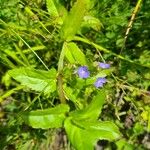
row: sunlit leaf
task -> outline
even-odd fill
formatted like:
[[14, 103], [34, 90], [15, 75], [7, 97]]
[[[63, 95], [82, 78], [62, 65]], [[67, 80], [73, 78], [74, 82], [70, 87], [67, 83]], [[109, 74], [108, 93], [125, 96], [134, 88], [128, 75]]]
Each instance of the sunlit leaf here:
[[67, 59], [68, 59], [70, 63], [74, 64], [77, 63], [82, 65], [86, 65], [86, 59], [84, 54], [75, 43], [71, 42], [69, 44], [68, 42], [65, 46], [65, 55]]
[[40, 70], [36, 70], [32, 68], [25, 68], [21, 67], [23, 68], [19, 68], [11, 70], [8, 72], [11, 77], [12, 77], [23, 85], [27, 86], [27, 87], [32, 89], [33, 90], [40, 92], [42, 92], [46, 94], [48, 94], [55, 91], [56, 89], [56, 70], [54, 69], [52, 69], [48, 71]]
[[74, 147], [78, 150], [92, 150], [94, 149], [94, 145], [96, 145], [96, 142], [99, 140], [105, 139], [106, 140], [114, 140], [120, 137], [120, 133], [117, 127], [114, 123], [108, 121], [104, 122], [96, 121], [92, 122], [84, 121], [78, 121], [72, 118], [69, 118], [65, 120], [65, 129], [67, 133], [69, 139]]
[[76, 63], [75, 59], [72, 54], [72, 51], [69, 46], [67, 42], [64, 46], [65, 50], [65, 56], [67, 59], [71, 64], [75, 64]]
[[77, 0], [77, 1], [73, 6], [71, 10], [68, 15], [67, 15], [65, 19], [62, 27], [61, 32], [62, 39], [67, 40], [71, 40], [77, 32], [80, 27], [82, 21], [85, 14], [87, 8], [86, 5], [86, 0]]
[[85, 108], [81, 110], [78, 110], [74, 112], [73, 111], [71, 115], [75, 118], [77, 118], [79, 120], [83, 119], [90, 120], [97, 120], [101, 112], [102, 107], [105, 101], [105, 97], [106, 97], [104, 90], [100, 90], [93, 99], [89, 105]]
[[26, 123], [34, 128], [43, 128], [41, 129], [55, 128], [62, 127], [63, 125], [64, 120], [66, 117], [65, 113], [69, 112], [69, 106], [67, 105], [61, 104], [53, 108], [41, 110], [39, 110], [28, 112], [23, 113], [22, 117]]
[[55, 5], [54, 0], [46, 0], [47, 7], [48, 11], [49, 12], [51, 16], [56, 17], [60, 16], [59, 15], [59, 14]]

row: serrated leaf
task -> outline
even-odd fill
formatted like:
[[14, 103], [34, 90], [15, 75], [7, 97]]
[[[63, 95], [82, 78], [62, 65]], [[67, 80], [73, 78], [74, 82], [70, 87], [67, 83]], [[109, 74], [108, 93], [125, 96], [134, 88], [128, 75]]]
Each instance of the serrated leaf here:
[[103, 140], [101, 139], [110, 140], [114, 140], [120, 137], [120, 133], [116, 125], [113, 123], [109, 121], [102, 122], [102, 121], [89, 122], [84, 120], [82, 121], [78, 121], [72, 118], [67, 118], [65, 121], [64, 125], [69, 139], [76, 150], [93, 150], [94, 148], [94, 146], [98, 140]]
[[66, 118], [66, 113], [69, 112], [69, 106], [64, 104], [61, 104], [53, 108], [41, 110], [39, 110], [28, 112], [24, 112], [22, 115], [22, 117], [26, 123], [34, 128], [40, 128], [44, 129], [53, 128], [58, 128], [63, 126], [64, 119]]
[[54, 68], [48, 71], [32, 69], [33, 68], [25, 68], [21, 67], [23, 68], [19, 68], [11, 70], [8, 72], [10, 76], [14, 78], [17, 81], [31, 89], [39, 92], [43, 92], [44, 94], [48, 94], [55, 91], [56, 89], [56, 70]]
[[67, 40], [71, 40], [77, 32], [80, 27], [82, 21], [85, 14], [87, 8], [86, 4], [86, 0], [77, 0], [77, 1], [73, 6], [71, 10], [67, 16], [66, 17], [62, 26], [61, 33], [62, 39]]
[[82, 65], [86, 65], [87, 63], [86, 64], [86, 59], [84, 54], [75, 43], [71, 42], [70, 42], [66, 44], [65, 47], [65, 55], [67, 59], [68, 59], [70, 63], [75, 64], [77, 63]]
[[86, 120], [97, 120], [101, 112], [102, 107], [105, 101], [106, 95], [105, 96], [105, 91], [103, 90], [99, 90], [101, 91], [97, 92], [97, 94], [93, 99], [89, 105], [85, 108], [81, 110], [77, 110], [77, 111], [71, 113], [71, 116], [78, 119], [79, 120], [83, 119]]

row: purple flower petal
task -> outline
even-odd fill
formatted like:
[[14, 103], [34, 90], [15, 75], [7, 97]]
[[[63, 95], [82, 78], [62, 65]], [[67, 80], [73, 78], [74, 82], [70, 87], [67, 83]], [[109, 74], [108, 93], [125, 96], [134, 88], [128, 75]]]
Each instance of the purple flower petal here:
[[94, 85], [96, 88], [103, 87], [103, 84], [107, 82], [106, 78], [99, 78], [101, 77], [97, 78], [96, 83], [95, 81]]
[[105, 63], [101, 62], [99, 62], [99, 67], [105, 69], [106, 69], [110, 68], [110, 64]]
[[103, 83], [95, 82], [94, 85], [96, 88], [103, 87]]
[[77, 72], [80, 78], [88, 78], [90, 74], [90, 72], [89, 72], [87, 67], [86, 66], [83, 66], [79, 67]]

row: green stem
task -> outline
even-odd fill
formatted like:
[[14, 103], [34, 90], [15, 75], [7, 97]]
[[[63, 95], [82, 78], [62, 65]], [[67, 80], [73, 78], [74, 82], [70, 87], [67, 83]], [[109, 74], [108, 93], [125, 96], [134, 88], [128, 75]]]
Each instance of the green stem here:
[[64, 42], [60, 55], [58, 65], [58, 73], [62, 73], [63, 69], [63, 64], [65, 53], [65, 47], [64, 49], [66, 42]]
[[64, 94], [63, 85], [63, 78], [62, 74], [58, 74], [57, 81], [58, 87], [57, 91], [58, 89], [58, 93], [60, 101], [60, 102], [64, 104], [65, 102], [66, 104], [66, 99]]
[[58, 74], [57, 78], [58, 90], [57, 88], [59, 97], [61, 103], [66, 103], [66, 99], [64, 94], [63, 85], [63, 74], [62, 76], [63, 72], [63, 68], [64, 64], [63, 66], [64, 62], [65, 52], [65, 48], [64, 48], [66, 43], [64, 42], [61, 52], [59, 59], [58, 66]]

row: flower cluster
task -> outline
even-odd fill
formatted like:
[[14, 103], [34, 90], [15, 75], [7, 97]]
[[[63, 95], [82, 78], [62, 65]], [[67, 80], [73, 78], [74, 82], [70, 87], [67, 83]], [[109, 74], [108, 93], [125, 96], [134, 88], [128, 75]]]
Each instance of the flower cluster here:
[[[90, 76], [90, 73], [87, 67], [86, 66], [83, 66], [79, 67], [77, 72], [80, 78], [86, 79], [87, 78]], [[94, 84], [95, 87], [98, 88], [104, 87], [103, 86], [107, 81], [108, 80], [104, 77], [98, 77]], [[99, 62], [98, 66], [103, 69], [107, 69], [110, 68], [110, 64]]]

